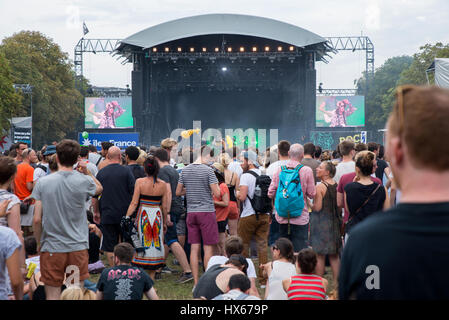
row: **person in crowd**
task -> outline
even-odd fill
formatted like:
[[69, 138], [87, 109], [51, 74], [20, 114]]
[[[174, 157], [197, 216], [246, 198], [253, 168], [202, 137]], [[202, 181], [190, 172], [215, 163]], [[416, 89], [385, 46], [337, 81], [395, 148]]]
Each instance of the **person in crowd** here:
[[121, 231], [120, 224], [121, 219], [126, 213], [134, 193], [135, 178], [127, 167], [120, 165], [121, 157], [120, 149], [114, 145], [108, 149], [107, 160], [109, 164], [98, 172], [97, 177], [103, 187], [103, 191], [99, 200], [92, 198], [92, 203], [94, 210], [94, 217], [100, 218], [100, 223], [103, 236], [102, 246], [101, 250], [105, 252], [110, 266], [113, 265], [113, 247], [120, 242]]
[[338, 145], [339, 152], [340, 152], [342, 156], [342, 160], [338, 164], [336, 168], [336, 173], [333, 179], [339, 184], [341, 176], [348, 173], [355, 172], [355, 163], [353, 159], [355, 154], [355, 145], [353, 141], [349, 140], [345, 140]]
[[228, 285], [226, 293], [219, 295], [211, 300], [260, 300], [260, 298], [252, 295], [250, 295], [250, 288], [251, 284], [249, 279], [246, 275], [240, 274], [233, 274], [229, 279]]
[[331, 161], [332, 159], [332, 152], [329, 150], [324, 150], [321, 155], [319, 161], [322, 162], [327, 161]]
[[47, 146], [45, 147], [41, 150], [42, 154], [42, 159], [39, 164], [37, 164], [34, 170], [33, 177], [33, 188], [37, 182], [38, 179], [49, 174], [50, 174], [50, 170], [49, 166], [48, 161], [49, 156], [56, 153], [56, 149], [55, 146], [51, 145], [52, 146]]
[[331, 156], [331, 160], [336, 161], [338, 163], [342, 161], [342, 157], [341, 152], [339, 149], [339, 145], [338, 145], [336, 150], [332, 151]]
[[285, 238], [280, 238], [276, 240], [275, 244], [271, 246], [273, 261], [262, 266], [264, 273], [268, 278], [268, 281], [265, 292], [265, 300], [287, 300], [287, 295], [283, 288], [282, 283], [283, 280], [295, 275], [296, 273], [295, 260], [292, 242]]
[[103, 236], [99, 225], [94, 222], [93, 218], [93, 214], [90, 210], [86, 210], [88, 223], [90, 224], [88, 225], [89, 231], [89, 246], [88, 253], [89, 257], [88, 266], [88, 272], [91, 274], [96, 274], [101, 272], [105, 267], [103, 263], [100, 258], [101, 240]]
[[162, 148], [159, 148], [153, 153], [158, 162], [160, 169], [157, 177], [167, 184], [170, 204], [168, 209], [167, 222], [167, 232], [165, 235], [165, 259], [167, 259], [169, 248], [183, 269], [183, 273], [177, 281], [177, 283], [184, 283], [194, 279], [191, 270], [186, 254], [178, 239], [177, 228], [177, 224], [179, 220], [179, 216], [184, 212], [183, 203], [181, 197], [176, 196], [176, 189], [179, 179], [179, 175], [176, 169], [169, 165], [169, 155], [166, 150]]
[[322, 150], [321, 146], [315, 145], [315, 152], [313, 156], [314, 159], [318, 161], [320, 161], [321, 153], [322, 155]]
[[[307, 202], [307, 198], [313, 199], [316, 193], [315, 182], [313, 176], [313, 172], [311, 168], [303, 165], [299, 170], [300, 183], [302, 192], [303, 192], [305, 204], [301, 216], [289, 219], [281, 217], [276, 213], [276, 219], [280, 225], [280, 237], [288, 238], [293, 244], [295, 253], [297, 253], [308, 246], [309, 213]], [[291, 168], [293, 169], [300, 165], [304, 155], [304, 147], [300, 144], [292, 144], [288, 153], [289, 159], [286, 165], [287, 168]], [[280, 167], [274, 175], [268, 191], [268, 196], [274, 200], [279, 184], [279, 175], [281, 171]]]
[[76, 286], [71, 286], [67, 288], [61, 293], [60, 300], [96, 300], [96, 294], [92, 291], [85, 288], [81, 288]]
[[193, 291], [193, 297], [196, 299], [205, 298], [206, 300], [210, 300], [226, 292], [229, 282], [229, 280], [232, 275], [239, 274], [246, 275], [248, 264], [245, 258], [241, 255], [232, 255], [226, 263], [221, 265], [214, 265], [202, 275]]
[[89, 277], [88, 268], [88, 232], [85, 209], [85, 201], [88, 196], [93, 196], [101, 193], [103, 189], [101, 184], [88, 170], [85, 164], [80, 163], [82, 174], [73, 170], [73, 166], [77, 163], [80, 151], [80, 146], [76, 141], [65, 139], [56, 145], [56, 159], [58, 163], [59, 170], [55, 173], [39, 179], [29, 199], [35, 199], [35, 210], [33, 224], [35, 234], [41, 254], [41, 267], [42, 281], [45, 285], [46, 296], [48, 300], [55, 300], [59, 299], [66, 269], [70, 264], [78, 267], [80, 271], [80, 280], [83, 281]]
[[176, 162], [175, 163], [175, 159], [177, 154], [177, 141], [171, 138], [167, 138], [161, 141], [161, 147], [166, 150], [169, 156], [169, 164], [172, 166], [174, 166]]
[[[440, 279], [445, 279], [449, 262], [449, 249], [446, 244], [449, 240], [449, 145], [434, 137], [449, 137], [447, 122], [449, 115], [449, 90], [436, 87], [405, 86], [397, 88], [396, 101], [387, 122], [386, 147], [386, 155], [394, 174], [394, 180], [402, 192], [401, 203], [384, 213], [373, 215], [354, 227], [343, 252], [339, 284], [339, 298], [345, 300], [349, 299], [380, 300], [440, 300], [449, 298], [449, 287]], [[375, 280], [380, 271], [380, 282]], [[371, 283], [367, 288], [366, 283]]]
[[102, 160], [102, 157], [99, 153], [98, 155], [97, 148], [93, 145], [89, 145], [88, 147], [89, 151], [88, 158], [89, 162], [90, 162], [97, 166], [98, 169], [98, 166]]
[[[36, 152], [32, 149], [28, 148], [22, 152], [22, 162], [17, 165], [17, 172], [14, 181], [14, 191], [18, 198], [22, 201], [26, 198], [30, 196], [33, 189], [33, 182], [34, 168], [30, 165], [37, 160]], [[34, 207], [33, 205], [29, 206], [21, 204], [25, 209], [22, 208], [21, 217], [21, 224], [24, 228], [25, 236], [31, 234], [31, 228], [33, 221]]]
[[[8, 300], [9, 289], [11, 288], [13, 295], [12, 299], [19, 300], [23, 300], [23, 295], [24, 283], [21, 268], [21, 264], [23, 260], [21, 248], [22, 248], [23, 238], [19, 238], [13, 230], [7, 227], [0, 226], [0, 300]], [[5, 216], [9, 199], [0, 203], [0, 216]]]
[[56, 160], [56, 154], [55, 154], [48, 156], [48, 161], [50, 172], [50, 174], [58, 171], [58, 164]]
[[232, 162], [232, 160], [228, 153], [222, 153], [218, 159], [219, 163], [224, 167], [224, 172], [225, 182], [229, 190], [229, 202], [228, 209], [229, 207], [228, 224], [228, 230], [230, 235], [237, 235], [237, 230], [239, 215], [239, 207], [236, 195], [237, 190], [236, 189], [239, 185], [239, 178], [238, 174], [228, 168]]
[[364, 143], [357, 143], [355, 146], [355, 152], [356, 154], [362, 151], [368, 150], [368, 146]]
[[150, 277], [155, 281], [155, 275], [157, 270], [165, 265], [164, 235], [167, 231], [167, 227], [169, 208], [171, 202], [170, 195], [170, 188], [165, 181], [157, 178], [160, 170], [158, 160], [153, 156], [149, 156], [145, 162], [144, 166], [147, 176], [136, 181], [133, 196], [126, 213], [126, 218], [129, 220], [138, 207], [138, 209], [134, 224], [137, 230], [138, 244], [135, 243], [136, 253], [132, 261], [133, 264], [148, 270]]
[[382, 185], [385, 177], [387, 183], [383, 184], [389, 187], [391, 183], [391, 182], [389, 178], [390, 174], [390, 169], [387, 162], [383, 159], [383, 155], [382, 153], [382, 158], [379, 158], [380, 149], [381, 145], [374, 142], [370, 142], [369, 144], [368, 142], [368, 150], [376, 154], [376, 164], [375, 175], [382, 183]]
[[353, 181], [344, 187], [344, 198], [349, 214], [345, 229], [348, 234], [353, 227], [374, 213], [380, 211], [387, 209], [389, 205], [388, 197], [386, 188], [380, 184], [373, 182], [371, 178], [374, 169], [375, 153], [368, 151], [362, 151], [356, 155], [355, 161], [356, 165], [356, 176]]
[[[231, 256], [235, 254], [239, 255], [243, 253], [243, 242], [241, 238], [237, 236], [228, 236], [225, 241], [225, 254], [220, 256], [216, 255], [211, 257], [206, 268], [206, 271], [214, 265], [219, 265], [224, 264], [228, 261]], [[250, 294], [254, 295], [258, 297], [260, 296], [256, 287], [256, 280], [257, 276], [253, 262], [250, 258], [246, 258], [248, 264], [247, 273], [249, 279], [251, 284], [250, 289]]]
[[89, 148], [85, 146], [81, 146], [80, 155], [79, 160], [85, 162], [87, 169], [96, 177], [98, 170], [97, 166], [93, 163], [89, 161]]
[[327, 254], [332, 270], [334, 283], [338, 283], [338, 277], [340, 261], [339, 256], [342, 245], [341, 234], [342, 217], [341, 210], [337, 204], [337, 184], [333, 178], [336, 172], [335, 166], [329, 161], [321, 163], [317, 170], [317, 177], [322, 182], [316, 186], [316, 194], [313, 203], [312, 212], [310, 216], [310, 245], [317, 255], [317, 261], [316, 274], [322, 277], [325, 271], [325, 259]]
[[217, 245], [217, 251], [219, 255], [223, 255], [224, 251], [226, 235], [226, 228], [227, 226], [229, 213], [230, 193], [226, 183], [225, 182], [224, 171], [224, 167], [219, 163], [214, 163], [212, 167], [213, 167], [215, 174], [217, 178], [220, 190], [220, 197], [214, 197], [214, 203], [219, 235], [219, 241]]
[[198, 282], [198, 268], [199, 255], [201, 248], [201, 243], [203, 243], [204, 256], [203, 261], [204, 265], [207, 265], [208, 261], [213, 254], [214, 246], [219, 242], [218, 227], [216, 221], [215, 209], [213, 200], [213, 196], [220, 197], [220, 190], [217, 179], [212, 168], [207, 165], [214, 156], [213, 150], [207, 146], [202, 146], [199, 155], [195, 161], [182, 170], [176, 191], [177, 196], [185, 195], [187, 203], [187, 218], [188, 240], [191, 245], [190, 260], [191, 267], [194, 279], [194, 285], [196, 286]]
[[20, 204], [20, 199], [14, 194], [9, 192], [8, 190], [13, 182], [17, 171], [17, 167], [13, 158], [7, 157], [0, 157], [0, 202], [8, 201], [8, 204], [5, 216], [0, 217], [0, 225], [13, 229], [16, 233], [19, 238], [22, 234], [21, 225]]
[[[253, 199], [256, 185], [256, 177], [248, 171], [252, 171], [258, 177], [261, 173], [259, 169], [259, 164], [257, 160], [257, 154], [250, 150], [243, 153], [244, 160], [242, 164], [243, 173], [240, 178], [240, 182], [239, 191], [236, 197], [243, 203], [243, 207], [238, 225], [238, 236], [242, 238], [244, 247], [243, 254], [245, 257], [249, 257], [249, 252], [252, 236], [256, 240], [258, 256], [258, 261], [259, 265], [267, 263], [267, 254], [269, 227], [270, 212], [266, 212], [256, 213], [252, 206], [249, 198]], [[266, 281], [263, 277], [261, 271], [259, 270], [259, 281], [263, 286]]]
[[125, 153], [125, 157], [126, 163], [129, 169], [131, 169], [135, 179], [143, 178], [146, 176], [144, 168], [141, 165], [137, 164], [137, 159], [139, 158], [140, 152], [138, 148], [134, 146], [130, 146], [126, 148]]
[[26, 258], [25, 262], [26, 266], [26, 273], [24, 285], [24, 289], [23, 291], [24, 295], [23, 300], [32, 300], [29, 298], [33, 295], [30, 292], [31, 287], [30, 280], [35, 273], [40, 273], [40, 255], [37, 249], [37, 242], [35, 236], [29, 236], [24, 239], [25, 256]]
[[101, 149], [100, 153], [102, 157], [103, 160], [97, 165], [99, 171], [105, 167], [110, 164], [109, 159], [107, 155], [110, 148], [114, 146], [111, 142], [106, 141], [102, 141], [104, 142], [101, 142]]
[[315, 183], [318, 183], [319, 180], [316, 175], [316, 170], [319, 165], [320, 165], [320, 161], [314, 159], [313, 157], [315, 153], [315, 145], [312, 143], [306, 143], [304, 146], [304, 156], [301, 162], [301, 164], [302, 164], [311, 168], [313, 172]]
[[[277, 146], [277, 151], [279, 160], [271, 163], [269, 167], [267, 168], [266, 173], [273, 180], [273, 176], [278, 169], [282, 166], [287, 164], [288, 160], [288, 154], [290, 147], [290, 142], [285, 140], [281, 140]], [[279, 224], [275, 217], [276, 215], [276, 210], [273, 205], [273, 211], [270, 217], [270, 226], [268, 244], [270, 246], [280, 237], [279, 228]], [[272, 157], [270, 156], [272, 161]], [[270, 153], [271, 155], [271, 150]]]
[[234, 146], [233, 145], [232, 149], [227, 151], [228, 154], [232, 160], [228, 165], [227, 169], [230, 171], [234, 172], [240, 177], [243, 172], [242, 168], [241, 167], [240, 155], [240, 151], [238, 147]]
[[139, 165], [143, 167], [144, 163], [147, 158], [148, 155], [147, 152], [141, 149], [140, 148], [139, 155], [139, 156], [136, 162]]
[[297, 257], [297, 267], [300, 273], [282, 281], [283, 287], [287, 295], [289, 300], [326, 300], [326, 292], [328, 284], [327, 280], [315, 274], [314, 273], [317, 262], [316, 252], [309, 248], [305, 248], [300, 251]]
[[24, 142], [19, 142], [13, 146], [15, 146], [15, 157], [16, 165], [19, 165], [23, 160], [23, 150], [24, 152], [27, 148], [28, 150], [28, 144]]
[[97, 284], [97, 289], [96, 296], [97, 300], [142, 300], [144, 294], [148, 300], [160, 300], [153, 286], [154, 282], [146, 273], [145, 271], [138, 267], [132, 265], [133, 256], [135, 252], [134, 248], [128, 243], [119, 243], [114, 248], [114, 266], [103, 270]]

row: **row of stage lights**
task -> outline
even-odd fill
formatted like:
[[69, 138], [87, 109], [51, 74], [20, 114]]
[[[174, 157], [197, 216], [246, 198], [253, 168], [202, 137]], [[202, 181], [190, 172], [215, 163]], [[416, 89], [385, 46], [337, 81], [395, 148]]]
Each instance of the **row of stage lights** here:
[[[283, 47], [278, 45], [277, 49], [278, 53], [283, 51]], [[270, 52], [270, 47], [265, 45], [264, 50], [266, 52]], [[288, 51], [292, 52], [295, 49], [294, 46], [289, 46]], [[155, 53], [158, 52], [158, 48], [154, 47], [153, 47], [151, 51]], [[163, 51], [167, 53], [170, 52], [170, 48], [166, 47], [165, 47]], [[234, 48], [230, 47], [227, 47], [226, 50], [228, 52], [232, 52]], [[254, 46], [251, 49], [252, 52], [257, 52], [258, 48]], [[190, 46], [189, 50], [191, 53], [195, 52], [195, 48]], [[200, 52], [207, 52], [207, 47], [203, 47]], [[214, 51], [215, 52], [220, 52], [220, 48], [216, 47], [215, 46]], [[240, 47], [239, 50], [241, 52], [245, 52], [245, 47]], [[182, 52], [182, 47], [177, 47], [177, 52]]]

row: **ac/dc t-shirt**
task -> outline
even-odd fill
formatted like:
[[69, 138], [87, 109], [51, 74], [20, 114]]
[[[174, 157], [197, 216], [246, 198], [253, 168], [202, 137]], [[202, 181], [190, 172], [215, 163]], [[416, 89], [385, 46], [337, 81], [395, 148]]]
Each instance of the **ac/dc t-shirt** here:
[[109, 268], [103, 270], [98, 282], [97, 287], [98, 291], [103, 292], [103, 300], [142, 300], [143, 294], [148, 291], [153, 287], [153, 281], [143, 269], [129, 265], [120, 265]]

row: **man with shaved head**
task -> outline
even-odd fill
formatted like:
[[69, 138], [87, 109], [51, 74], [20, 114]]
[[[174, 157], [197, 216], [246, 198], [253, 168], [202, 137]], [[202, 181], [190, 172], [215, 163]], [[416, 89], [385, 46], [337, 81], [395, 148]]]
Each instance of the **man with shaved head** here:
[[126, 215], [127, 210], [132, 198], [134, 190], [135, 179], [131, 171], [128, 167], [121, 165], [121, 150], [115, 146], [111, 146], [108, 150], [106, 157], [109, 165], [98, 171], [97, 178], [103, 186], [103, 191], [99, 200], [94, 202], [94, 207], [95, 215], [100, 218], [100, 225], [103, 233], [102, 250], [106, 253], [110, 266], [113, 266], [113, 254], [114, 248], [120, 241], [121, 232], [120, 223], [122, 216]]
[[[292, 241], [294, 248], [294, 252], [297, 253], [308, 246], [308, 237], [309, 215], [307, 202], [307, 198], [313, 199], [316, 193], [315, 182], [312, 169], [307, 166], [302, 166], [299, 170], [299, 174], [302, 191], [304, 195], [304, 208], [302, 214], [298, 217], [289, 219], [281, 217], [276, 213], [276, 219], [280, 225], [280, 237], [284, 237], [289, 239]], [[288, 152], [289, 160], [286, 165], [287, 168], [294, 169], [299, 165], [304, 156], [304, 147], [300, 144], [292, 144]], [[279, 184], [279, 175], [281, 171], [280, 167], [273, 176], [268, 192], [268, 196], [274, 200]]]

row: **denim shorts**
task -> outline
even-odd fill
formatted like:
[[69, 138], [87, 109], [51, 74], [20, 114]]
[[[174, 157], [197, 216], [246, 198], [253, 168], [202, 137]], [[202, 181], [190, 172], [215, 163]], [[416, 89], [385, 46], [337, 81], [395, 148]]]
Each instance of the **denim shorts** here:
[[284, 237], [288, 239], [293, 243], [294, 250], [295, 254], [303, 249], [308, 247], [308, 238], [309, 224], [304, 225], [300, 225], [290, 224], [290, 234], [288, 234], [288, 224], [279, 224], [279, 237]]

